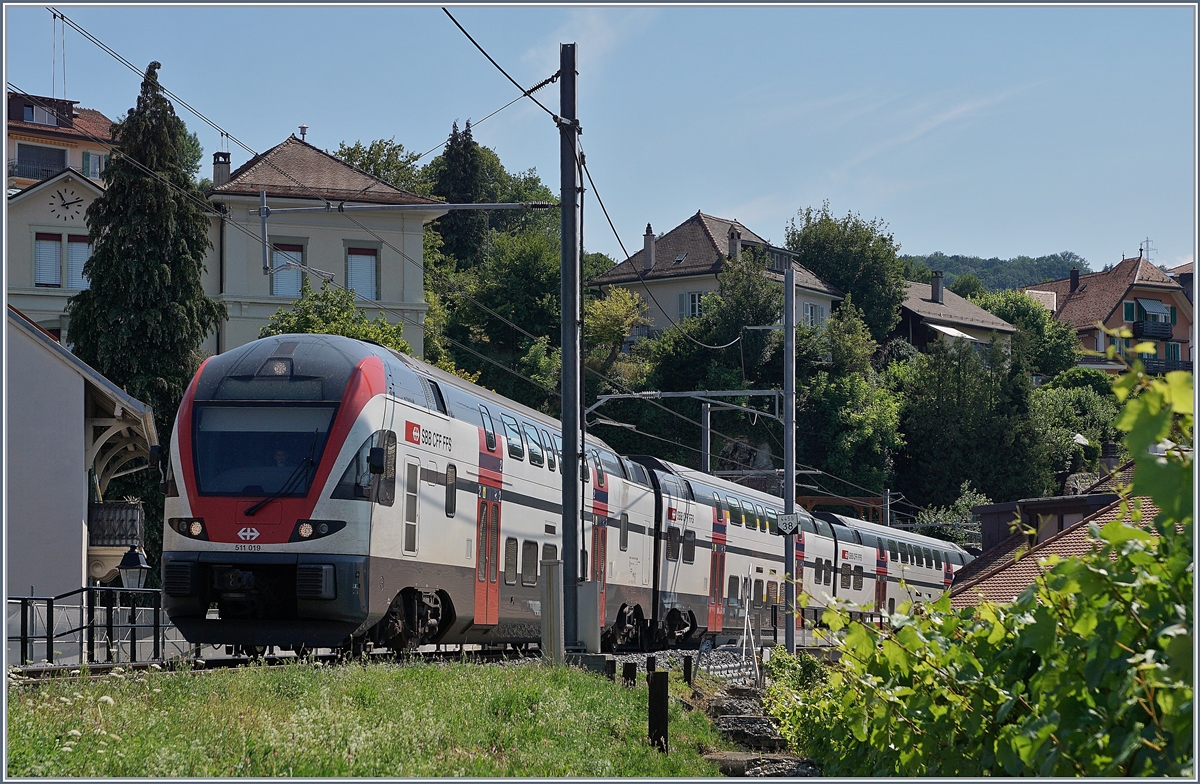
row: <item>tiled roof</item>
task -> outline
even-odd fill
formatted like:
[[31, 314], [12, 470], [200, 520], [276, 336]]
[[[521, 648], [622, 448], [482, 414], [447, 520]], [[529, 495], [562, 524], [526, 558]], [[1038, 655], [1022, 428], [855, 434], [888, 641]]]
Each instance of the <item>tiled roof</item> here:
[[116, 140], [112, 138], [111, 133], [113, 122], [99, 111], [92, 109], [76, 107], [74, 111], [76, 115], [73, 119], [73, 127], [60, 127], [9, 119], [8, 128], [10, 133], [23, 133], [85, 139], [89, 141], [94, 137], [104, 143], [115, 144]]
[[1128, 486], [1132, 483], [1135, 465], [1132, 459], [1118, 467], [1114, 473], [1103, 477], [1085, 489], [1082, 494], [1091, 494], [1113, 492], [1117, 492], [1115, 485], [1119, 484]]
[[1014, 326], [951, 291], [943, 286], [943, 303], [932, 302], [932, 284], [906, 281], [906, 295], [902, 307], [917, 315], [925, 321], [949, 325], [961, 325], [1004, 333], [1012, 333], [1016, 331]]
[[242, 165], [232, 173], [228, 182], [212, 189], [211, 195], [245, 195], [256, 196], [264, 189], [269, 196], [390, 204], [421, 204], [438, 205], [442, 202], [399, 189], [338, 159], [292, 135], [282, 143]]
[[[1011, 554], [1007, 558], [996, 561], [992, 567], [973, 580], [960, 585], [956, 582], [951, 594], [951, 604], [954, 609], [973, 606], [984, 600], [997, 603], [1010, 603], [1043, 573], [1043, 568], [1037, 562], [1051, 555], [1066, 557], [1084, 555], [1096, 549], [1099, 543], [1090, 537], [1089, 524], [1094, 522], [1101, 528], [1108, 523], [1121, 517], [1122, 512], [1118, 501], [1040, 543], [1023, 554], [1020, 560], [1014, 561]], [[1139, 501], [1144, 521], [1151, 521], [1158, 513], [1157, 507], [1147, 497], [1138, 497], [1130, 501]]]
[[[717, 275], [723, 268], [728, 251], [728, 233], [731, 226], [736, 226], [740, 232], [743, 247], [766, 246], [768, 242], [736, 220], [731, 220], [708, 215], [698, 211], [678, 226], [655, 240], [655, 266], [651, 271], [644, 270], [644, 247], [590, 282], [595, 285], [625, 284], [643, 280], [658, 280], [701, 275]], [[814, 273], [795, 263], [795, 278], [797, 286], [826, 293], [835, 298], [842, 298], [842, 292], [818, 278]]]
[[1139, 257], [1124, 260], [1109, 271], [1084, 274], [1079, 275], [1079, 286], [1074, 292], [1070, 292], [1070, 279], [1066, 278], [1037, 284], [1026, 288], [1056, 292], [1058, 307], [1054, 318], [1070, 324], [1080, 330], [1092, 328], [1096, 322], [1104, 322], [1121, 303], [1126, 293], [1135, 282], [1141, 285], [1179, 289], [1179, 284], [1147, 260]]
[[989, 548], [959, 570], [954, 576], [954, 586], [964, 585], [976, 579], [983, 574], [989, 572], [999, 563], [1010, 561], [1017, 548], [1029, 545], [1029, 538], [1024, 532], [1018, 531], [1008, 538]]
[[1169, 274], [1174, 275], [1193, 273], [1193, 262], [1189, 262], [1169, 270]]

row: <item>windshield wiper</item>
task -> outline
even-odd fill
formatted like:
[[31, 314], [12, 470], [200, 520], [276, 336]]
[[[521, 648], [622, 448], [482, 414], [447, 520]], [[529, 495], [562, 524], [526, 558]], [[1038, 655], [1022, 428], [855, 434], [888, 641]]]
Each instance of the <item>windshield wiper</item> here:
[[[310, 446], [310, 455], [303, 458], [280, 489], [244, 511], [246, 516], [253, 516], [262, 508], [269, 503], [291, 492], [298, 483], [301, 468], [314, 467], [314, 458], [315, 444], [320, 430], [316, 430]], [[304, 481], [308, 481], [308, 470], [304, 475]]]

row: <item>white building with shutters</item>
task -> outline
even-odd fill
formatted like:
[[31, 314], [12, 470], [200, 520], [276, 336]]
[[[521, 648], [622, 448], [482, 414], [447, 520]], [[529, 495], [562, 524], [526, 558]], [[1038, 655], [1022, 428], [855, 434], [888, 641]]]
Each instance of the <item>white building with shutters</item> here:
[[[207, 294], [226, 305], [228, 316], [202, 347], [211, 355], [254, 341], [273, 314], [296, 301], [306, 274], [315, 290], [321, 286], [320, 272], [359, 295], [359, 306], [372, 318], [381, 313], [391, 322], [404, 325], [404, 335], [418, 356], [422, 355], [425, 316], [423, 250], [424, 224], [446, 213], [440, 202], [398, 189], [293, 136], [231, 172], [229, 152], [214, 153], [213, 189], [206, 195], [211, 206], [208, 249], [202, 281]], [[44, 329], [63, 340], [68, 336], [67, 302], [88, 283], [81, 272], [90, 253], [85, 216], [88, 205], [105, 191], [100, 183], [69, 167], [14, 193], [8, 197], [7, 258], [9, 301]], [[324, 208], [315, 212], [278, 212], [268, 217], [266, 243], [257, 211], [263, 191], [272, 210], [300, 207]], [[404, 206], [404, 208], [341, 212], [340, 205]]]

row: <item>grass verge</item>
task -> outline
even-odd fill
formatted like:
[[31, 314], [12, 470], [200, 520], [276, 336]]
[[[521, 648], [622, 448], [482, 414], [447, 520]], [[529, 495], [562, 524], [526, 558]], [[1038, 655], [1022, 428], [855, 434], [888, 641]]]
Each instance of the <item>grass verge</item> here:
[[[685, 711], [677, 698], [670, 704], [670, 754], [661, 754], [647, 744], [647, 689], [644, 676], [635, 690], [576, 668], [529, 665], [507, 667], [472, 664], [379, 664], [330, 667], [299, 663], [281, 667], [252, 667], [203, 673], [119, 673], [97, 680], [62, 678], [34, 685], [10, 686], [8, 693], [8, 776], [169, 777], [278, 776], [470, 776], [583, 777], [716, 776], [718, 768], [701, 757], [704, 752], [728, 747], [701, 711]], [[672, 672], [672, 696], [691, 694]]]

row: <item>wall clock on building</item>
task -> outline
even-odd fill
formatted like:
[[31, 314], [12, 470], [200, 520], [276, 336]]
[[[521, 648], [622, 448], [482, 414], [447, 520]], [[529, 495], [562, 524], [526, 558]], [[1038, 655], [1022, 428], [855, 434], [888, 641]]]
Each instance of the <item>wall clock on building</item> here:
[[56, 191], [50, 202], [50, 212], [53, 217], [60, 218], [65, 221], [77, 219], [82, 215], [82, 209], [83, 197], [77, 196], [74, 190], [69, 188], [65, 188]]

